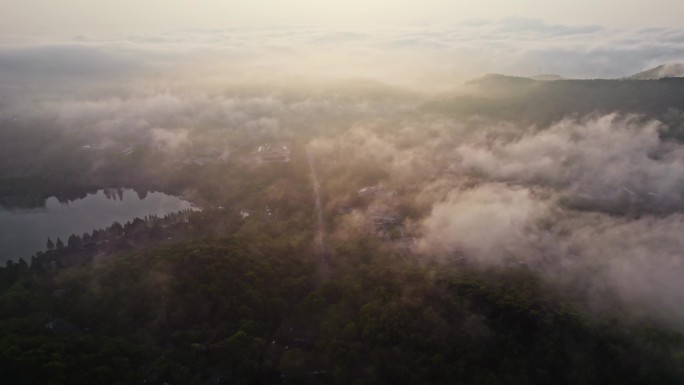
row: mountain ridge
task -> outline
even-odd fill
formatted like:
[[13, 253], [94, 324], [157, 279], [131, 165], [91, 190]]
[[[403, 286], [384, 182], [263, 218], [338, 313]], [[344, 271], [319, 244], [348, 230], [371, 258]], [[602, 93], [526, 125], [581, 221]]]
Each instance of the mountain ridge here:
[[665, 78], [680, 77], [684, 77], [684, 63], [666, 63], [637, 73], [623, 78], [627, 80], [656, 80]]

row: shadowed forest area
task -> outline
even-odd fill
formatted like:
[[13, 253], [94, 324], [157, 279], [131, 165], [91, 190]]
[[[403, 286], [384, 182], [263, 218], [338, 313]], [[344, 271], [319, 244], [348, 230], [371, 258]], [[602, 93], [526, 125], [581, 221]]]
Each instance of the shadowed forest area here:
[[205, 385], [234, 384], [290, 385], [435, 384], [492, 385], [684, 384], [684, 63], [684, 31], [679, 20], [684, 4], [673, 0], [584, 2], [369, 0], [278, 0], [180, 2], [119, 0], [115, 2], [1, 0], [0, 5], [0, 385], [66, 384]]
[[[316, 98], [301, 90], [284, 88], [276, 95], [245, 95], [234, 89], [193, 102], [177, 90], [162, 97], [177, 107], [194, 103], [193, 127], [146, 128], [130, 133], [90, 129], [88, 114], [57, 130], [43, 114], [1, 121], [0, 206], [12, 210], [41, 209], [49, 196], [68, 203], [100, 189], [158, 191], [186, 198], [198, 207], [162, 216], [151, 215], [38, 245], [33, 256], [9, 261], [0, 271], [0, 382], [10, 384], [349, 384], [678, 384], [684, 379], [684, 343], [677, 277], [682, 270], [679, 253], [684, 180], [675, 173], [684, 162], [680, 143], [682, 87], [678, 79], [647, 80], [541, 81], [492, 75], [469, 83], [470, 94], [427, 96], [370, 84], [324, 88]], [[239, 105], [243, 120], [228, 128], [216, 123], [210, 109], [216, 104]], [[176, 111], [155, 118], [151, 109], [138, 112], [147, 119], [174, 122]]]

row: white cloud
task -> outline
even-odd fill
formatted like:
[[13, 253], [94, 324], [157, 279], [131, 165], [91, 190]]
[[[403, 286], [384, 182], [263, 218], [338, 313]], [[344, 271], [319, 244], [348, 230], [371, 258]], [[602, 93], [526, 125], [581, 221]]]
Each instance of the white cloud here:
[[263, 76], [343, 79], [363, 77], [398, 85], [429, 88], [453, 88], [466, 79], [491, 72], [519, 75], [535, 75], [540, 71], [581, 78], [621, 77], [661, 63], [684, 60], [684, 28], [610, 29], [597, 25], [559, 25], [528, 18], [507, 18], [499, 20], [468, 21], [446, 26], [428, 25], [401, 28], [355, 29], [305, 27], [210, 29], [189, 29], [152, 34], [84, 35], [63, 38], [32, 36], [4, 36], [0, 45], [0, 82], [37, 79], [44, 82], [58, 78], [110, 80], [112, 76], [164, 73], [181, 69], [209, 73], [231, 72], [234, 76], [252, 79]]

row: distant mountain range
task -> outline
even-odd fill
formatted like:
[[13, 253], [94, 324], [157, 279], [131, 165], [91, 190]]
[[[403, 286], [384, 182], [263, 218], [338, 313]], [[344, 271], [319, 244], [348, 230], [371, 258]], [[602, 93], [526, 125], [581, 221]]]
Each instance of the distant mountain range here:
[[[666, 78], [673, 78], [684, 77], [684, 63], [667, 63], [619, 79], [622, 80], [656, 80]], [[466, 83], [470, 84], [495, 81], [498, 82], [505, 78], [529, 79], [539, 81], [573, 80], [557, 74], [540, 74], [535, 76], [525, 77], [511, 76], [500, 74], [488, 74], [484, 76], [472, 80]]]
[[617, 113], [624, 114], [636, 114], [648, 119], [657, 119], [665, 123], [668, 128], [663, 135], [684, 141], [684, 64], [667, 64], [625, 78], [615, 79], [565, 79], [557, 75], [544, 75], [540, 77], [521, 77], [491, 74], [465, 82], [465, 89], [449, 97], [427, 103], [426, 108], [453, 116], [466, 117], [478, 116], [542, 127], [564, 118], [581, 118], [588, 115]]

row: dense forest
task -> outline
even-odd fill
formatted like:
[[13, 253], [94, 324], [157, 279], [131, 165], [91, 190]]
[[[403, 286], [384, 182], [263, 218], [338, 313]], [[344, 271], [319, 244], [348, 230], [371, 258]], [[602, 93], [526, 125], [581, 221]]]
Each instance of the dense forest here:
[[[53, 127], [45, 116], [0, 120], [0, 206], [10, 209], [41, 208], [49, 196], [66, 203], [100, 189], [127, 188], [181, 195], [201, 208], [158, 216], [150, 215], [61, 239], [46, 239], [45, 249], [0, 268], [0, 384], [681, 384], [684, 380], [684, 338], [678, 306], [679, 259], [684, 183], [673, 176], [684, 161], [679, 146], [682, 83], [678, 78], [649, 81], [537, 81], [529, 79], [492, 77], [479, 81], [477, 93], [434, 100], [376, 85], [320, 91], [321, 104], [298, 92], [256, 97], [240, 94], [202, 96], [210, 107], [195, 104], [190, 110], [202, 117], [194, 126], [173, 115], [162, 117], [169, 129], [128, 133], [90, 131], [90, 127]], [[243, 97], [245, 121], [228, 130], [210, 110], [215, 104], [234, 105]], [[659, 125], [642, 127], [643, 122], [655, 119]], [[590, 120], [607, 112], [610, 118]], [[570, 118], [567, 126], [553, 125]]]
[[2, 269], [2, 293], [0, 297], [2, 382], [7, 384], [166, 383], [281, 383], [285, 384], [356, 383], [445, 383], [530, 384], [680, 383], [683, 377], [681, 355], [684, 337], [648, 324], [619, 322], [611, 316], [589, 317], [525, 269], [479, 271], [463, 266], [446, 268], [439, 264], [421, 263], [381, 249], [378, 244], [367, 242], [337, 250], [335, 276], [324, 282], [316, 282], [314, 258], [309, 250], [294, 246], [286, 239], [254, 234], [171, 244], [141, 252], [129, 252], [51, 272], [21, 262]]
[[608, 80], [604, 79], [586, 80], [571, 80], [567, 79], [546, 81], [500, 75], [489, 75], [466, 83], [468, 88], [476, 92], [442, 98], [426, 104], [426, 109], [461, 116], [494, 116], [499, 119], [543, 126], [567, 117], [581, 117], [618, 112], [658, 118], [669, 126], [666, 136], [680, 139], [684, 138], [684, 121], [679, 111], [684, 107], [684, 78], [666, 78], [654, 80]]

